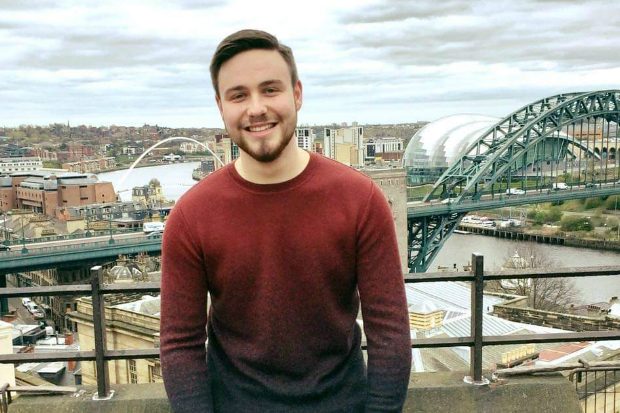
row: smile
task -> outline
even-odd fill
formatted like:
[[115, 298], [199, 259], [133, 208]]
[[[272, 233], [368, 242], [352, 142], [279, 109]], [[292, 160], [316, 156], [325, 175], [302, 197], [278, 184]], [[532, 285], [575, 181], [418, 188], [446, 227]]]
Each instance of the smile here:
[[245, 128], [247, 131], [254, 132], [260, 132], [273, 128], [276, 124], [274, 123], [270, 123], [268, 124], [253, 126], [249, 126]]

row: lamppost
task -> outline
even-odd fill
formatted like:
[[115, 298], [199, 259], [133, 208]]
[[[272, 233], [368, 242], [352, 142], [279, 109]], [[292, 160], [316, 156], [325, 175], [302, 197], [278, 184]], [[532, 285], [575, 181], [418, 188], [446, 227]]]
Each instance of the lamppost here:
[[9, 242], [8, 237], [7, 222], [7, 213], [5, 212], [3, 212], [3, 223], [4, 227], [3, 240], [3, 244], [6, 246], [8, 246]]
[[21, 253], [24, 254], [28, 253], [28, 248], [27, 250], [25, 239], [25, 230], [24, 226], [23, 215], [21, 215], [21, 223], [22, 241], [22, 248]]
[[110, 237], [108, 243], [110, 244], [114, 244], [115, 241], [114, 240], [112, 234], [112, 208], [111, 206], [109, 212], [108, 216], [109, 228], [109, 233]]

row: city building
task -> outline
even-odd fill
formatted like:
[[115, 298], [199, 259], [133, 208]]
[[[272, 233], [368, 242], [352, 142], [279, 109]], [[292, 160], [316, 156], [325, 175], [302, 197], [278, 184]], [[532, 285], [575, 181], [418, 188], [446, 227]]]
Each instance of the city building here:
[[189, 142], [185, 141], [180, 144], [180, 150], [184, 152], [185, 153], [189, 153], [204, 152], [206, 144], [201, 144], [194, 142]]
[[0, 211], [8, 211], [12, 209], [26, 209], [52, 217], [62, 218], [61, 209], [69, 207], [99, 203], [110, 203], [116, 201], [116, 195], [112, 183], [99, 181], [95, 175], [90, 175], [64, 172], [51, 173], [46, 171], [33, 171], [29, 172], [20, 172], [0, 176]]
[[134, 203], [138, 203], [146, 207], [151, 208], [155, 206], [160, 205], [167, 203], [167, 201], [163, 195], [161, 185], [159, 181], [153, 178], [148, 185], [134, 187], [132, 190], [132, 200]]
[[403, 138], [389, 137], [370, 138], [364, 145], [365, 159], [366, 162], [374, 163], [378, 161], [384, 162], [395, 161], [401, 161], [404, 151], [404, 142]]
[[103, 171], [112, 168], [117, 165], [114, 157], [104, 157], [106, 158], [95, 159], [83, 160], [72, 162], [68, 162], [61, 164], [62, 168], [70, 172], [85, 173], [92, 172], [90, 173], [95, 173]]
[[16, 172], [20, 172], [35, 171], [41, 169], [43, 165], [40, 157], [12, 157], [10, 158], [0, 158], [0, 174], [10, 174]]
[[[214, 141], [210, 142], [210, 148], [218, 157], [223, 163], [223, 164], [227, 164], [233, 161], [239, 157], [239, 147], [232, 140], [227, 134], [218, 134], [214, 136]], [[219, 169], [222, 165], [218, 162], [215, 162], [215, 168]]]
[[323, 153], [325, 156], [347, 165], [361, 167], [364, 163], [363, 127], [357, 126], [346, 127], [335, 129], [329, 128], [325, 128], [323, 132], [323, 141], [324, 139]]
[[[105, 306], [106, 328], [106, 333], [109, 350], [118, 349], [136, 349], [155, 348], [159, 347], [159, 335], [160, 319], [159, 315], [160, 301], [159, 297], [146, 296], [140, 299], [128, 301], [122, 299], [116, 303], [108, 301]], [[160, 359], [131, 359], [129, 360], [116, 360], [108, 362], [111, 384], [141, 383], [162, 382]], [[82, 298], [77, 301], [76, 311], [72, 312], [69, 316], [75, 325], [81, 350], [91, 350], [95, 348], [92, 302], [90, 298]], [[82, 362], [82, 384], [87, 385], [96, 385], [95, 362]]]
[[42, 158], [41, 159], [41, 160], [48, 161], [57, 161], [58, 159], [58, 154], [56, 151], [50, 150], [35, 146], [29, 152], [29, 156]]
[[308, 127], [296, 127], [296, 135], [298, 147], [308, 151], [312, 151], [314, 147], [314, 142], [316, 138], [315, 134], [312, 128]]

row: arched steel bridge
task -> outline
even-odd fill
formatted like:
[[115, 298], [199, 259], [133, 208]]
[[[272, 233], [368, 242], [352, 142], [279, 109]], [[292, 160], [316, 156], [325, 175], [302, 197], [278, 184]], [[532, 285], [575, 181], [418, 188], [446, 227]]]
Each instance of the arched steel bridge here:
[[[425, 271], [444, 243], [468, 211], [520, 204], [589, 197], [620, 193], [619, 162], [616, 149], [610, 158], [607, 151], [594, 150], [591, 141], [598, 140], [610, 147], [619, 148], [620, 89], [581, 93], [569, 93], [548, 97], [529, 104], [510, 114], [480, 135], [440, 177], [420, 205], [428, 205], [420, 208], [409, 204], [408, 220], [409, 270], [413, 272]], [[520, 190], [521, 198], [506, 195], [506, 191]], [[560, 182], [571, 191], [553, 191]]]

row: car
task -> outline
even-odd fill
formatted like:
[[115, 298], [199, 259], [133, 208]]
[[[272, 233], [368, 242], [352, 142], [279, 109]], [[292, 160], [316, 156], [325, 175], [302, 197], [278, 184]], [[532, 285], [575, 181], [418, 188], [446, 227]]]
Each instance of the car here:
[[526, 192], [524, 190], [516, 188], [508, 188], [506, 191], [506, 195], [524, 195]]
[[26, 307], [30, 313], [34, 316], [36, 312], [37, 313], [43, 313], [40, 307], [35, 303], [31, 301], [26, 305]]
[[45, 318], [45, 314], [43, 311], [39, 310], [33, 310], [35, 311], [31, 311], [31, 313], [34, 319], [43, 319]]
[[591, 183], [586, 183], [585, 186], [587, 188], [596, 188], [600, 186], [600, 184], [594, 183], [589, 182]]
[[30, 298], [27, 297], [23, 297], [21, 301], [23, 306], [28, 308], [29, 304], [33, 302], [32, 301]]

